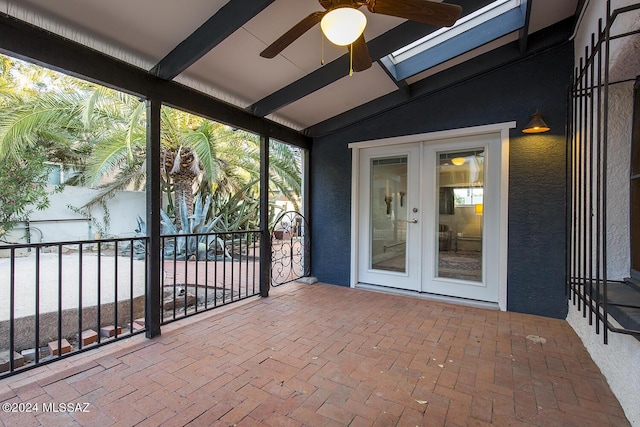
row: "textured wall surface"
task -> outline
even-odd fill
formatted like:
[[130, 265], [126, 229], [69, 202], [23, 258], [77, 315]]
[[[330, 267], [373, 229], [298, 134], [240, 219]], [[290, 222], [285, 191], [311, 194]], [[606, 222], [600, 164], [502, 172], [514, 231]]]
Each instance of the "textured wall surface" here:
[[345, 286], [349, 286], [350, 270], [350, 238], [351, 228], [350, 220], [351, 198], [351, 154], [345, 142], [337, 144], [318, 144], [313, 147], [311, 158], [311, 209], [313, 213], [311, 225], [312, 235], [312, 257], [311, 266], [313, 275], [323, 282]]
[[[640, 42], [637, 36], [621, 39], [613, 45], [614, 50], [611, 54], [610, 76], [615, 84], [610, 86], [608, 155], [607, 182], [607, 273], [609, 279], [620, 279], [629, 275], [630, 265], [629, 194], [630, 154], [633, 100], [633, 82], [619, 82], [628, 79], [634, 79], [640, 72]], [[576, 307], [569, 307], [567, 320], [582, 340], [594, 361], [605, 376], [609, 385], [621, 404], [631, 425], [640, 426], [640, 407], [638, 399], [640, 395], [640, 341], [631, 336], [610, 332], [608, 344], [604, 345], [602, 336], [595, 333], [595, 329]], [[606, 17], [606, 2], [592, 2], [587, 2], [587, 7], [575, 37], [575, 50], [576, 60], [584, 54], [584, 47], [590, 44], [591, 34], [598, 32], [597, 21]], [[622, 23], [617, 20], [618, 31], [624, 31], [619, 27], [636, 28], [640, 22], [637, 14], [623, 16]], [[637, 2], [637, 0], [614, 0], [611, 5], [613, 11], [617, 8]]]
[[541, 134], [542, 135], [512, 136], [510, 155], [508, 280], [508, 310], [557, 317], [563, 317], [566, 313], [566, 303], [564, 295], [565, 251], [565, 188], [565, 140], [557, 135]]
[[629, 185], [632, 119], [633, 115], [633, 81], [614, 85], [610, 87], [609, 134], [607, 149], [608, 161], [607, 182], [607, 275], [609, 279], [619, 280], [630, 276], [630, 215], [628, 207], [630, 202]]
[[[573, 65], [573, 46], [567, 44], [481, 75], [443, 91], [420, 98], [330, 135], [314, 140], [311, 163], [311, 193], [313, 238], [312, 265], [313, 274], [321, 281], [341, 285], [349, 285], [350, 249], [351, 156], [347, 144], [352, 142], [513, 121], [517, 122], [517, 129], [511, 129], [509, 195], [508, 310], [558, 317], [566, 316], [566, 301], [564, 297], [565, 217], [565, 138], [566, 96]], [[542, 135], [523, 135], [521, 129], [536, 110], [542, 112], [552, 131]]]

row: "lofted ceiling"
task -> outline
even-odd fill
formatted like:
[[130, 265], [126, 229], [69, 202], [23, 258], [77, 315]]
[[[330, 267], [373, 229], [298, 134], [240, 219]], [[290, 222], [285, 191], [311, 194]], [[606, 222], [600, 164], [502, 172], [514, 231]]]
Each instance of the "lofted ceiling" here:
[[[192, 0], [186, 2], [171, 0], [0, 0], [1, 12], [115, 57], [167, 80], [174, 80], [234, 105], [260, 117], [265, 117], [311, 136], [349, 123], [349, 112], [391, 97], [401, 102], [412, 97], [412, 86], [446, 74], [451, 67], [508, 44], [516, 44], [523, 55], [527, 52], [527, 37], [574, 16], [581, 0], [522, 0], [525, 12], [524, 27], [433, 67], [397, 81], [381, 63], [389, 53], [437, 29], [433, 26], [368, 12], [365, 7], [361, 8], [368, 20], [365, 35], [373, 61], [373, 67], [350, 76], [347, 49], [325, 41], [323, 50], [320, 26], [316, 25], [272, 59], [262, 58], [259, 53], [295, 24], [311, 13], [323, 9], [317, 0]], [[491, 0], [445, 0], [462, 6], [464, 16], [488, 4]], [[366, 112], [353, 115], [353, 122]], [[323, 51], [325, 64], [320, 64]]]

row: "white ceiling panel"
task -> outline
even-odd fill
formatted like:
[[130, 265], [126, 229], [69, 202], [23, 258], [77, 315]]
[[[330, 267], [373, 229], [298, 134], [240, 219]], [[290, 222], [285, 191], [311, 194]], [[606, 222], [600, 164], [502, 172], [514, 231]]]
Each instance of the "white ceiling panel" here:
[[[65, 31], [64, 27], [58, 27], [62, 36], [69, 37], [74, 29], [114, 45], [115, 47], [125, 49], [157, 62], [228, 2], [228, 0], [191, 0], [187, 2], [170, 0], [22, 0], [20, 1], [6, 1], [8, 11], [25, 8], [34, 12], [25, 12], [25, 17], [34, 16], [35, 20], [34, 24], [38, 25], [38, 20], [35, 14], [41, 14], [45, 17], [68, 26], [72, 31]], [[18, 13], [8, 13], [23, 19]], [[47, 29], [56, 33], [56, 27]]]
[[[529, 33], [531, 34], [544, 28], [552, 24], [573, 16], [576, 10], [577, 0], [564, 0], [560, 1], [556, 0], [529, 0], [532, 1], [530, 20]], [[603, 0], [595, 0], [598, 1], [605, 1]]]
[[[260, 52], [309, 14], [323, 9], [317, 0], [276, 0], [177, 76], [177, 81], [243, 108], [255, 103], [284, 88], [282, 102], [297, 96], [301, 98], [275, 111], [271, 118], [296, 129], [308, 127], [399, 89], [376, 62], [370, 69], [348, 78], [346, 66], [342, 78], [308, 95], [298, 87], [287, 92], [288, 86], [320, 68], [323, 55], [320, 25], [316, 25], [271, 60], [259, 56]], [[227, 0], [0, 0], [0, 11], [140, 67], [150, 69], [230, 1]], [[574, 14], [578, 0], [530, 0], [532, 5], [530, 34]], [[368, 20], [364, 35], [368, 42], [403, 23], [404, 19], [369, 13], [365, 6], [361, 8]], [[499, 40], [469, 54], [460, 56], [438, 67], [411, 77], [407, 82], [411, 84], [438, 72], [447, 72], [447, 68], [500, 45], [506, 40]], [[324, 61], [329, 63], [347, 52], [347, 48], [335, 46], [324, 40]], [[330, 81], [336, 76], [324, 76], [319, 82]], [[241, 8], [244, 0], [234, 0]], [[265, 110], [279, 107], [268, 105]]]
[[[250, 34], [241, 28], [189, 68], [189, 74], [209, 82], [217, 87], [224, 89], [244, 100], [249, 104], [255, 102], [295, 80], [302, 77], [306, 74], [295, 65], [280, 56], [272, 59], [265, 59], [258, 55], [265, 48], [262, 43]], [[215, 70], [214, 74], [210, 70]]]
[[378, 64], [374, 63], [372, 67], [365, 71], [348, 76], [348, 69], [345, 69], [345, 77], [277, 111], [277, 115], [303, 127], [307, 127], [337, 115], [396, 90], [397, 86], [388, 78], [386, 74]]

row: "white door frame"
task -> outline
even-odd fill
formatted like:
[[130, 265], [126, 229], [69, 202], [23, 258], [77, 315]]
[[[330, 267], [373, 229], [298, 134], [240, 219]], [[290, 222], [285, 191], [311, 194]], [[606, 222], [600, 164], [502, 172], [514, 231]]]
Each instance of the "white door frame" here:
[[359, 209], [360, 181], [359, 177], [360, 149], [410, 143], [427, 143], [444, 139], [493, 133], [501, 133], [501, 147], [500, 184], [499, 235], [497, 239], [500, 247], [498, 281], [499, 295], [498, 306], [500, 310], [507, 311], [507, 268], [508, 220], [509, 138], [509, 129], [517, 127], [515, 121], [487, 125], [404, 136], [352, 143], [347, 146], [352, 149], [352, 188], [351, 211], [351, 258], [350, 263], [351, 269], [350, 286], [354, 287], [358, 284], [359, 236], [360, 214]]
[[[408, 257], [410, 253], [416, 254], [421, 252], [422, 237], [421, 239], [422, 220], [415, 224], [407, 222], [407, 229], [405, 259], [406, 263], [404, 271], [394, 271], [376, 268], [371, 265], [372, 259], [372, 254], [360, 260], [357, 268], [359, 272], [359, 280], [371, 284], [380, 281], [386, 285], [400, 289], [412, 289], [417, 291], [421, 288], [422, 268], [421, 258], [415, 257]], [[371, 159], [407, 157], [407, 176], [417, 176], [422, 167], [422, 144], [403, 144], [378, 147], [374, 147], [375, 154], [364, 148], [359, 153], [361, 161], [360, 167], [360, 182], [370, 182], [371, 176]], [[410, 213], [409, 206], [422, 209], [422, 197], [419, 180], [412, 179], [407, 181], [405, 201], [406, 212], [404, 217], [395, 218], [396, 221], [407, 221], [417, 215]], [[371, 192], [370, 185], [365, 185], [358, 191], [361, 198], [358, 203], [360, 212], [367, 218], [371, 218], [372, 208], [370, 204]], [[366, 247], [370, 248], [369, 235], [370, 226], [369, 221], [362, 221], [358, 224], [364, 228], [358, 231], [359, 237], [363, 239], [358, 246], [362, 248]]]

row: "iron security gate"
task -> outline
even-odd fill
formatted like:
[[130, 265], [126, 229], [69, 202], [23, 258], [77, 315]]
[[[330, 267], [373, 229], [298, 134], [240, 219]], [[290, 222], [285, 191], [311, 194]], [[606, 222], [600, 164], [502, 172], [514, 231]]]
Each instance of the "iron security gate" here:
[[624, 42], [624, 38], [640, 33], [638, 29], [630, 32], [616, 33], [612, 32], [616, 19], [627, 13], [640, 10], [640, 3], [610, 12], [610, 2], [607, 2], [607, 20], [604, 26], [600, 20], [598, 35], [592, 34], [590, 47], [586, 48], [573, 77], [573, 85], [570, 91], [567, 142], [567, 179], [568, 185], [567, 202], [567, 294], [572, 302], [594, 326], [598, 334], [602, 331], [606, 344], [608, 331], [640, 336], [640, 331], [625, 327], [618, 327], [611, 321], [612, 315], [618, 320], [630, 310], [640, 309], [630, 298], [619, 297], [632, 289], [626, 282], [608, 279], [607, 228], [611, 225], [606, 216], [616, 207], [608, 205], [607, 183], [612, 165], [608, 159], [608, 147], [612, 140], [609, 125], [610, 109], [613, 104], [609, 99], [611, 88], [616, 84], [630, 83], [634, 80], [622, 79], [612, 80], [609, 72], [611, 43]]
[[306, 276], [310, 275], [310, 228], [304, 216], [297, 212], [293, 211], [287, 211], [280, 215], [276, 221], [271, 233], [272, 261], [272, 267], [271, 271], [272, 285], [276, 286], [293, 281]]

